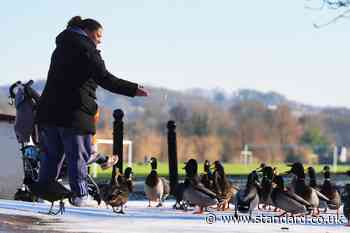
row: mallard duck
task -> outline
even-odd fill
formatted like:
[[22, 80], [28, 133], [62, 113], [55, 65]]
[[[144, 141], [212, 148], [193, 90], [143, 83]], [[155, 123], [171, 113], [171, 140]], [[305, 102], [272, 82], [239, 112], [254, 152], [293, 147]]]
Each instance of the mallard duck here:
[[200, 214], [204, 212], [204, 208], [218, 204], [218, 199], [215, 193], [205, 187], [200, 181], [198, 174], [198, 168], [197, 161], [191, 158], [186, 164], [184, 168], [186, 173], [186, 178], [184, 183], [183, 198], [186, 201], [190, 202], [190, 203], [199, 207], [198, 211], [194, 212], [196, 214]]
[[[100, 185], [101, 199], [105, 202], [106, 206], [106, 207], [111, 206], [113, 210], [113, 212], [121, 214], [124, 214], [124, 205], [127, 203], [129, 195], [133, 190], [132, 175], [132, 168], [128, 167], [124, 170], [124, 174], [118, 174], [116, 178], [116, 181], [109, 184]], [[118, 211], [119, 206], [120, 210]]]
[[213, 175], [213, 189], [214, 191], [221, 201], [220, 205], [218, 207], [219, 210], [224, 210], [229, 208], [229, 202], [237, 192], [237, 189], [233, 185], [228, 179], [225, 173], [224, 168], [220, 161], [215, 161], [214, 164], [214, 170], [215, 168]]
[[236, 219], [238, 216], [238, 211], [244, 213], [249, 213], [250, 218], [252, 214], [252, 211], [258, 207], [259, 201], [259, 197], [258, 193], [261, 188], [259, 181], [259, 178], [257, 173], [254, 169], [248, 176], [246, 185], [245, 189], [241, 189], [237, 194], [236, 196], [235, 207], [235, 213]]
[[149, 203], [148, 207], [151, 207], [151, 202], [158, 202], [158, 203], [157, 207], [161, 207], [164, 200], [166, 199], [170, 192], [170, 186], [169, 181], [162, 177], [158, 176], [157, 169], [157, 159], [153, 157], [150, 160], [151, 167], [152, 169], [150, 173], [146, 178], [144, 188], [145, 193], [149, 201]]
[[316, 172], [314, 168], [315, 167], [309, 166], [311, 167], [308, 167], [307, 171], [309, 178], [309, 186], [315, 189], [318, 189], [317, 179], [316, 176]]
[[330, 209], [338, 211], [337, 212], [337, 217], [339, 214], [339, 210], [341, 203], [341, 198], [339, 193], [334, 184], [332, 184], [330, 176], [330, 172], [326, 170], [325, 172], [324, 170], [324, 182], [321, 188], [320, 192], [326, 196], [329, 200], [329, 201], [325, 206], [325, 212], [324, 210], [325, 214], [327, 210], [327, 206]]
[[[59, 213], [63, 214], [65, 212], [65, 208], [63, 200], [71, 198], [73, 195], [70, 190], [65, 187], [64, 185], [57, 181], [53, 181], [48, 183], [43, 184], [35, 181], [30, 177], [25, 177], [24, 182], [24, 183], [29, 189], [31, 193], [38, 197], [48, 201], [51, 202], [51, 206], [47, 214], [52, 215], [56, 215]], [[54, 204], [55, 201], [60, 201], [59, 204], [59, 209], [57, 212], [53, 212], [53, 208]]]
[[296, 194], [292, 192], [286, 190], [284, 186], [284, 181], [282, 176], [277, 175], [273, 178], [273, 182], [276, 186], [273, 189], [271, 193], [271, 198], [273, 205], [277, 208], [279, 208], [285, 211], [281, 216], [285, 215], [287, 213], [291, 213], [292, 215], [297, 214], [302, 214], [307, 213], [309, 208], [311, 208], [311, 204], [306, 201], [302, 198]]
[[183, 210], [187, 211], [189, 204], [188, 202], [184, 200], [183, 195], [185, 188], [185, 184], [184, 182], [180, 182], [176, 185], [175, 190], [175, 194], [176, 202], [173, 207], [174, 209]]
[[211, 164], [210, 163], [208, 160], [205, 160], [204, 165], [204, 173], [200, 175], [200, 179], [204, 186], [209, 189], [212, 190], [213, 190], [213, 175], [210, 169]]
[[[348, 226], [350, 226], [350, 184], [346, 184], [344, 188], [344, 191], [343, 195], [344, 199], [343, 212], [344, 215], [348, 221], [347, 227]], [[349, 175], [350, 177], [350, 174]]]
[[261, 184], [261, 188], [259, 191], [259, 200], [262, 205], [263, 203], [263, 208], [265, 209], [268, 205], [270, 209], [271, 204], [272, 206], [271, 194], [273, 189], [272, 185], [272, 181], [274, 176], [274, 171], [272, 167], [268, 166], [264, 166], [262, 169], [262, 175], [263, 173]]
[[324, 195], [315, 189], [307, 185], [306, 186], [304, 168], [302, 164], [298, 162], [297, 162], [293, 164], [291, 170], [287, 173], [292, 173], [296, 176], [295, 181], [293, 185], [294, 192], [299, 196], [311, 204], [314, 209], [314, 210], [318, 208], [320, 200], [320, 199], [327, 202], [330, 200]]
[[31, 192], [28, 189], [24, 184], [23, 187], [18, 189], [14, 195], [14, 200], [17, 200], [29, 202], [36, 202], [38, 201], [38, 197], [37, 197]]

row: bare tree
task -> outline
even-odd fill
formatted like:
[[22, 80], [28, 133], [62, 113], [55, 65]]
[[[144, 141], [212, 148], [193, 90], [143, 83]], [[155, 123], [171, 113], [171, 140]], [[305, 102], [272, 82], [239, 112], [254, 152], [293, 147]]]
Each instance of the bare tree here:
[[305, 7], [306, 8], [312, 10], [319, 10], [317, 11], [330, 10], [337, 11], [337, 15], [330, 20], [324, 23], [320, 24], [313, 23], [315, 24], [312, 25], [316, 28], [318, 28], [323, 27], [336, 22], [340, 19], [346, 18], [350, 18], [350, 0], [318, 0], [318, 6], [316, 7], [310, 6], [311, 2], [316, 2], [313, 0], [305, 0], [308, 2]]

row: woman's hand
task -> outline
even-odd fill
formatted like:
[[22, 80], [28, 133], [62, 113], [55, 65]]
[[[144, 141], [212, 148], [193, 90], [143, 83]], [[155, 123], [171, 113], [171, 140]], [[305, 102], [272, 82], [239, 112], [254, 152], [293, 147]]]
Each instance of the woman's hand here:
[[145, 87], [139, 86], [137, 90], [136, 91], [135, 97], [136, 96], [146, 97], [149, 96], [149, 92], [148, 91], [143, 88]]

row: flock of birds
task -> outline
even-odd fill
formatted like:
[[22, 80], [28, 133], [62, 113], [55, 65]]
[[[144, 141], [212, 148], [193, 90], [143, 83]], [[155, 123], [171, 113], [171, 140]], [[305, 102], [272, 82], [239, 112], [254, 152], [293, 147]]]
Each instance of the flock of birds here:
[[[305, 173], [303, 164], [298, 162], [290, 165], [291, 169], [283, 174], [279, 174], [276, 168], [263, 164], [257, 169], [251, 172], [247, 177], [247, 181], [245, 187], [239, 188], [233, 185], [226, 176], [222, 164], [218, 161], [214, 162], [214, 171], [212, 174], [209, 168], [209, 162], [205, 161], [204, 174], [198, 175], [197, 169], [197, 161], [191, 158], [185, 165], [186, 175], [185, 183], [179, 184], [178, 192], [183, 194], [182, 198], [176, 200], [179, 207], [184, 206], [181, 202], [198, 206], [199, 210], [194, 213], [201, 213], [207, 208], [217, 204], [217, 210], [225, 210], [229, 208], [229, 203], [234, 203], [235, 216], [237, 216], [238, 212], [247, 213], [251, 216], [254, 209], [261, 209], [274, 208], [273, 211], [278, 211], [282, 212], [280, 216], [288, 214], [293, 216], [304, 215], [309, 215], [318, 216], [322, 208], [325, 214], [328, 209], [335, 210], [338, 217], [339, 215], [339, 210], [343, 201], [343, 212], [350, 224], [350, 184], [346, 184], [342, 196], [335, 184], [331, 181], [330, 168], [326, 165], [323, 170], [324, 180], [322, 185], [317, 185], [316, 174], [314, 167], [309, 167]], [[291, 176], [291, 183], [286, 187], [284, 180], [284, 176]], [[306, 175], [309, 175], [309, 183], [306, 182]], [[350, 170], [346, 173], [350, 177]]]
[[[240, 188], [232, 183], [228, 178], [220, 161], [215, 161], [212, 166], [209, 161], [205, 160], [203, 173], [198, 174], [198, 165], [196, 159], [190, 159], [185, 164], [185, 180], [177, 184], [174, 193], [176, 198], [175, 209], [187, 210], [190, 205], [199, 207], [194, 213], [199, 214], [211, 208], [215, 208], [220, 211], [229, 210], [230, 204], [234, 205], [235, 217], [240, 213], [248, 213], [251, 217], [253, 209], [267, 210], [280, 211], [282, 216], [288, 214], [293, 215], [319, 215], [321, 208], [325, 214], [328, 209], [335, 210], [338, 216], [341, 205], [343, 204], [343, 213], [350, 223], [350, 184], [346, 184], [341, 195], [332, 179], [329, 167], [325, 166], [322, 173], [324, 177], [322, 186], [317, 184], [315, 168], [310, 167], [305, 171], [303, 164], [298, 162], [290, 165], [291, 169], [283, 174], [279, 174], [276, 168], [263, 164], [248, 175], [246, 185]], [[98, 185], [100, 196], [96, 199], [99, 205], [103, 201], [107, 208], [111, 205], [113, 212], [124, 214], [124, 206], [128, 200], [129, 194], [133, 191], [132, 170], [129, 166], [124, 172], [113, 176], [109, 183]], [[51, 183], [44, 187], [27, 177], [24, 182], [33, 194], [52, 203], [49, 214], [64, 213], [64, 199], [71, 198], [73, 193], [58, 181]], [[144, 183], [144, 190], [149, 202], [148, 208], [155, 202], [157, 207], [162, 207], [164, 200], [170, 195], [170, 185], [168, 180], [158, 175], [157, 170], [157, 159], [153, 157], [150, 160], [151, 170]], [[53, 212], [54, 201], [60, 201], [60, 207], [58, 212]], [[284, 180], [284, 176], [291, 176], [291, 182], [286, 186]], [[346, 173], [350, 177], [350, 170]], [[309, 179], [307, 184], [306, 175]]]

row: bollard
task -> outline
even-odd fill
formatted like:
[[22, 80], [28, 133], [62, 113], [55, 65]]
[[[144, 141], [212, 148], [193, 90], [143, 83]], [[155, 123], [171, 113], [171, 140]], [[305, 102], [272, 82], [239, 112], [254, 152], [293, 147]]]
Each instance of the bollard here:
[[113, 112], [114, 121], [113, 126], [113, 155], [117, 155], [118, 157], [118, 163], [113, 166], [112, 175], [112, 182], [115, 182], [116, 173], [118, 168], [120, 173], [124, 172], [123, 171], [123, 120], [124, 112], [120, 109], [118, 109]]
[[169, 170], [170, 190], [171, 195], [175, 195], [176, 191], [176, 187], [178, 183], [178, 167], [177, 152], [176, 131], [176, 125], [174, 121], [168, 121], [167, 127], [168, 129], [168, 150]]

